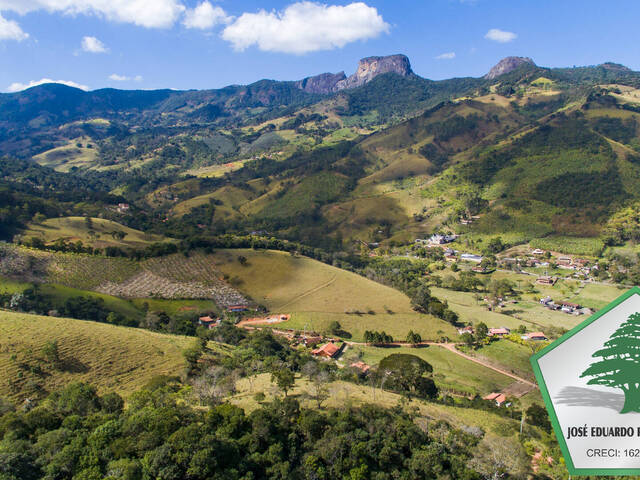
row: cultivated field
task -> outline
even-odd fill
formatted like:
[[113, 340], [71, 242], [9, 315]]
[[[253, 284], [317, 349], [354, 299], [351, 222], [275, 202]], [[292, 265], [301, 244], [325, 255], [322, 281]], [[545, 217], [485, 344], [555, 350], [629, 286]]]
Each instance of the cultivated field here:
[[[103, 392], [114, 391], [126, 395], [136, 390], [156, 375], [179, 375], [184, 365], [182, 351], [194, 341], [187, 337], [160, 334], [140, 329], [127, 328], [86, 321], [41, 316], [1, 311], [0, 316], [0, 395], [17, 401], [30, 397], [42, 395], [75, 381], [90, 382]], [[58, 341], [61, 360], [59, 368], [53, 368], [42, 360], [42, 349], [47, 341]]]

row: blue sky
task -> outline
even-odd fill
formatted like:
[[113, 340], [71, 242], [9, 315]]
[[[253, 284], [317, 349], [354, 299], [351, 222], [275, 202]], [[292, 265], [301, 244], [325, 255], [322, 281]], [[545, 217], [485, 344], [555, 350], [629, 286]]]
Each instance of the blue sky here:
[[204, 0], [0, 0], [0, 91], [17, 90], [42, 79], [62, 80], [87, 87], [203, 89], [250, 83], [263, 78], [292, 80], [327, 71], [353, 73], [360, 57], [398, 53], [409, 55], [415, 73], [431, 79], [482, 75], [501, 58], [510, 55], [530, 56], [541, 66], [591, 65], [613, 60], [640, 71], [639, 36], [636, 20], [640, 14], [640, 2], [620, 1], [610, 6], [601, 1], [455, 0], [386, 0], [306, 2], [284, 1]]

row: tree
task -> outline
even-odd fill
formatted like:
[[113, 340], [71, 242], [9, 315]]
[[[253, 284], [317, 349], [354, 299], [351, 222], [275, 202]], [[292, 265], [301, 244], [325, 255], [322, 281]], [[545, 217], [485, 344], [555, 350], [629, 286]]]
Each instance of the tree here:
[[282, 366], [274, 369], [271, 373], [271, 382], [275, 382], [278, 387], [283, 391], [286, 397], [290, 389], [294, 386], [295, 382], [295, 377], [293, 372], [286, 366]]
[[488, 333], [488, 326], [483, 322], [481, 322], [477, 324], [476, 329], [476, 338], [479, 342], [483, 340], [487, 337]]
[[551, 432], [551, 425], [546, 409], [537, 403], [533, 403], [526, 411], [526, 420], [529, 424], [540, 427], [546, 431]]
[[416, 291], [411, 300], [412, 305], [414, 309], [421, 311], [427, 311], [429, 308], [429, 304], [432, 300], [429, 288], [425, 285], [421, 285]]
[[336, 320], [332, 320], [334, 321], [331, 321], [328, 327], [329, 334], [330, 333], [334, 335], [339, 335], [342, 329], [341, 324]]
[[410, 330], [406, 338], [407, 343], [413, 344], [414, 345], [419, 344], [422, 340], [421, 336], [419, 333], [415, 332], [412, 330]]
[[603, 348], [593, 353], [592, 357], [599, 357], [603, 359], [593, 363], [581, 374], [581, 378], [588, 376], [592, 378], [587, 383], [591, 385], [599, 385], [621, 389], [625, 396], [625, 401], [620, 413], [640, 412], [640, 390], [638, 382], [638, 371], [640, 364], [640, 313], [634, 313], [612, 334], [609, 340], [605, 343]]
[[56, 340], [46, 342], [42, 349], [42, 353], [44, 358], [51, 366], [56, 367], [60, 361], [58, 344], [57, 340]]
[[474, 344], [475, 340], [474, 336], [471, 333], [467, 332], [466, 332], [461, 335], [461, 339], [466, 345], [471, 346]]
[[237, 257], [239, 262], [242, 266], [246, 266], [248, 261], [247, 262], [247, 258], [244, 256], [241, 255]]

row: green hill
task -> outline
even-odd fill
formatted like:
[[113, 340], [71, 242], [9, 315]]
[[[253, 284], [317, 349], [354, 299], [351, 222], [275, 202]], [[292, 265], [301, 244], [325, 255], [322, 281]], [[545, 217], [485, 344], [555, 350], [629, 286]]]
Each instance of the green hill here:
[[[90, 382], [103, 392], [114, 391], [125, 395], [138, 389], [153, 377], [159, 375], [180, 375], [184, 365], [182, 351], [194, 341], [187, 337], [160, 334], [145, 330], [121, 327], [86, 321], [1, 311], [0, 317], [0, 395], [17, 401], [34, 396], [38, 397], [76, 381]], [[47, 362], [42, 352], [44, 345], [57, 340], [61, 365], [54, 367]]]

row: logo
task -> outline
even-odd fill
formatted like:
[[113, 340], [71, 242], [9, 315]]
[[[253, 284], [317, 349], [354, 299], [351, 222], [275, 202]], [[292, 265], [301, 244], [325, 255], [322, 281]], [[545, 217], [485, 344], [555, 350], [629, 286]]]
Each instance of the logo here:
[[571, 475], [640, 475], [640, 288], [635, 287], [532, 357], [531, 362], [555, 432]]

